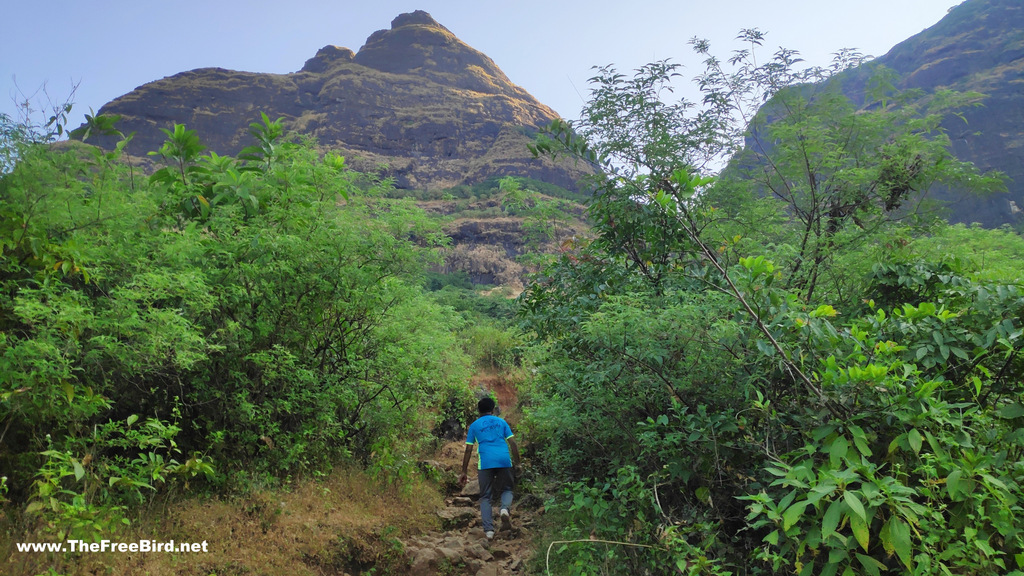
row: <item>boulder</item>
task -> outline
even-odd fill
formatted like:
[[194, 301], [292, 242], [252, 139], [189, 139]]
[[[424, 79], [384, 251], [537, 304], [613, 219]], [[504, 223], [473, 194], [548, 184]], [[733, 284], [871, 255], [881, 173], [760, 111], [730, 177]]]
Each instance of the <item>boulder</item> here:
[[470, 498], [475, 499], [479, 498], [480, 494], [480, 488], [479, 483], [477, 479], [470, 479], [467, 483], [462, 489], [460, 493], [461, 496]]
[[433, 548], [422, 548], [416, 552], [409, 572], [410, 576], [429, 576], [433, 574], [439, 563], [440, 556]]
[[475, 576], [498, 576], [499, 572], [497, 566], [493, 564], [485, 564], [481, 569], [477, 571]]
[[470, 526], [476, 517], [476, 512], [471, 508], [455, 508], [449, 507], [438, 511], [437, 514], [441, 521], [442, 528], [448, 530], [452, 530], [464, 528]]

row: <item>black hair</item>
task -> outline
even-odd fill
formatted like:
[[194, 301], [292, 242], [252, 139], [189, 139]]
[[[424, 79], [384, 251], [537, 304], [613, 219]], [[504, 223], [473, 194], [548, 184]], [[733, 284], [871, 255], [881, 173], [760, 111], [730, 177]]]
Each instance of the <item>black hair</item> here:
[[478, 403], [478, 410], [480, 414], [484, 414], [488, 413], [493, 412], [496, 405], [495, 401], [490, 397], [485, 397], [480, 399]]

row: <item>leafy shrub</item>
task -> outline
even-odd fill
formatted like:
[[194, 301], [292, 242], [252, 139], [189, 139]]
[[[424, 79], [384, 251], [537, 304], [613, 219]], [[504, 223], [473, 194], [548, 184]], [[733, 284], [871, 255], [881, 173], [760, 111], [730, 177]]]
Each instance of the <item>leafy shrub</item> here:
[[465, 336], [467, 351], [478, 367], [495, 370], [512, 368], [520, 363], [522, 344], [513, 329], [504, 329], [483, 323], [473, 326], [468, 329]]
[[[771, 546], [764, 555], [775, 567], [788, 566], [811, 573], [817, 556], [823, 574], [842, 572], [873, 574], [901, 568], [912, 574], [955, 571], [1004, 572], [1024, 559], [1024, 537], [1013, 519], [1021, 499], [1019, 441], [1024, 410], [1017, 401], [1001, 400], [1019, 395], [998, 384], [980, 364], [969, 384], [948, 379], [957, 353], [919, 367], [906, 357], [929, 360], [910, 339], [887, 340], [887, 324], [926, 327], [933, 343], [942, 339], [938, 318], [951, 323], [956, 315], [924, 303], [917, 307], [907, 305], [888, 316], [882, 313], [860, 320], [850, 331], [853, 348], [846, 357], [829, 356], [822, 364], [822, 381], [832, 387], [859, 391], [848, 400], [849, 417], [844, 421], [825, 422], [807, 433], [805, 446], [786, 454], [766, 470], [777, 477], [767, 492], [750, 497], [752, 528], [775, 528], [763, 538]], [[997, 330], [1005, 324], [989, 315], [986, 322]], [[981, 346], [972, 348], [972, 355], [989, 356]], [[964, 310], [962, 317], [977, 316]]]
[[0, 459], [14, 503], [32, 502], [30, 510], [62, 533], [105, 532], [163, 482], [178, 477], [182, 487], [201, 479], [234, 485], [231, 474], [263, 474], [272, 478], [322, 470], [341, 460], [401, 462], [427, 438], [436, 414], [429, 409], [466, 386], [469, 365], [456, 337], [465, 322], [423, 295], [423, 270], [438, 263], [433, 249], [444, 239], [437, 225], [409, 202], [384, 199], [387, 184], [348, 171], [341, 156], [318, 153], [311, 143], [296, 144], [280, 130], [280, 122], [264, 117], [250, 127], [255, 143], [239, 159], [204, 153], [197, 134], [179, 125], [167, 131], [168, 141], [156, 154], [169, 164], [143, 180], [117, 159], [122, 147], [110, 153], [73, 143], [63, 149], [26, 145], [11, 172], [0, 176], [0, 368], [11, 377], [0, 383]]
[[189, 480], [200, 474], [209, 479], [215, 472], [211, 462], [198, 454], [194, 454], [183, 463], [176, 459], [180, 452], [174, 439], [181, 430], [177, 425], [150, 418], [135, 427], [140, 418], [134, 415], [123, 421], [109, 421], [95, 428], [91, 437], [67, 438], [63, 448], [52, 447], [41, 454], [45, 459], [37, 474], [26, 513], [38, 516], [59, 539], [79, 539], [95, 541], [117, 529], [120, 524], [127, 524], [127, 508], [147, 500], [144, 491], [153, 491], [173, 478]]

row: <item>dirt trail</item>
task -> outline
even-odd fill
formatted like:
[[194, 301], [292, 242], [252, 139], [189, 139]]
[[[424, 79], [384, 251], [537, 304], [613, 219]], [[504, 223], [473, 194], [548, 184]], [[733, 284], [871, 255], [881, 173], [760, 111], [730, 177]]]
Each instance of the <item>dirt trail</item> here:
[[518, 392], [515, 385], [499, 374], [482, 373], [475, 376], [471, 382], [472, 386], [479, 391], [490, 393], [494, 398], [497, 404], [498, 410], [497, 414], [507, 420], [515, 432], [515, 426], [519, 423], [518, 398]]
[[[437, 574], [479, 576], [518, 575], [527, 573], [527, 563], [533, 553], [532, 534], [539, 503], [535, 497], [527, 497], [517, 488], [512, 508], [512, 530], [506, 531], [498, 530], [492, 540], [487, 540], [481, 524], [479, 502], [479, 485], [471, 473], [470, 482], [459, 492], [449, 495], [445, 500], [446, 506], [437, 512], [442, 527], [403, 541], [411, 567], [408, 573], [414, 576], [429, 576]], [[477, 387], [494, 395], [503, 416], [510, 422], [514, 432], [519, 416], [516, 406], [517, 393], [514, 386], [498, 376], [481, 375], [473, 380]], [[430, 465], [449, 475], [459, 475], [466, 443], [461, 439], [444, 444]], [[496, 506], [494, 514], [496, 528], [500, 526]], [[497, 505], [497, 497], [491, 502]]]

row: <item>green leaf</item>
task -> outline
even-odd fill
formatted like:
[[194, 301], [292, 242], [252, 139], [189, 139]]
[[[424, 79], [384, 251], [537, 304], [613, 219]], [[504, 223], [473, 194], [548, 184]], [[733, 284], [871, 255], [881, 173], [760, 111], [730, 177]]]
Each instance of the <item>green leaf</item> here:
[[710, 490], [706, 487], [701, 486], [695, 491], [695, 495], [697, 499], [704, 503], [709, 504], [711, 503], [711, 494]]
[[894, 548], [892, 542], [892, 537], [890, 532], [891, 520], [882, 527], [882, 528], [879, 534], [879, 538], [882, 544], [884, 549], [888, 555], [892, 555], [894, 552]]
[[816, 310], [812, 311], [809, 315], [816, 318], [821, 317], [834, 317], [838, 314], [836, 310], [830, 305], [820, 305]]
[[1010, 419], [1018, 418], [1024, 415], [1024, 404], [1017, 402], [1012, 404], [1006, 405], [1000, 408], [997, 413], [1001, 418]]
[[995, 549], [987, 542], [981, 538], [977, 538], [973, 542], [975, 546], [981, 550], [985, 555], [985, 556], [990, 558], [996, 555]]
[[922, 447], [923, 438], [920, 432], [915, 428], [910, 430], [907, 434], [907, 439], [909, 444], [911, 448], [915, 453], [915, 454], [919, 454]]
[[961, 483], [962, 471], [963, 470], [957, 469], [949, 473], [946, 479], [946, 484], [947, 490], [950, 496], [954, 501], [959, 500], [959, 495], [964, 491]]
[[840, 500], [834, 500], [829, 506], [824, 515], [822, 523], [822, 538], [824, 539], [836, 531], [840, 521], [843, 504]]
[[899, 448], [900, 440], [906, 436], [906, 434], [902, 434], [892, 440], [889, 445], [887, 450], [888, 454], [892, 454]]
[[819, 501], [823, 498], [831, 495], [838, 489], [838, 485], [833, 480], [826, 480], [813, 487], [808, 494], [807, 499], [810, 503], [816, 506]]
[[848, 551], [844, 548], [832, 548], [829, 552], [827, 563], [830, 565], [834, 565], [838, 566], [848, 559]]
[[872, 557], [861, 554], [857, 554], [857, 558], [866, 572], [867, 573], [873, 576], [879, 576], [883, 570], [886, 570], [886, 566]]
[[75, 393], [73, 385], [68, 382], [62, 382], [61, 387], [65, 394], [68, 403], [71, 403], [74, 397]]
[[866, 457], [869, 457], [873, 454], [865, 438], [862, 434], [861, 436], [854, 435], [854, 443], [856, 447], [860, 454]]
[[892, 547], [901, 561], [908, 570], [913, 570], [912, 561], [912, 549], [910, 529], [909, 525], [899, 518], [892, 517], [887, 524]]
[[847, 490], [844, 494], [844, 500], [856, 516], [860, 518], [862, 522], [866, 522], [866, 514], [865, 509], [859, 498], [851, 491]]
[[851, 528], [856, 539], [866, 553], [869, 547], [869, 530], [865, 521], [857, 516], [850, 516], [850, 522]]
[[787, 530], [795, 524], [802, 516], [809, 502], [805, 500], [794, 504], [787, 509], [783, 515], [783, 531]]
[[127, 419], [127, 424], [129, 427], [137, 421], [138, 421], [139, 417], [139, 416], [135, 414], [131, 414]]
[[849, 450], [849, 441], [843, 436], [838, 436], [830, 443], [829, 450], [830, 460], [833, 466], [837, 466], [847, 454]]

